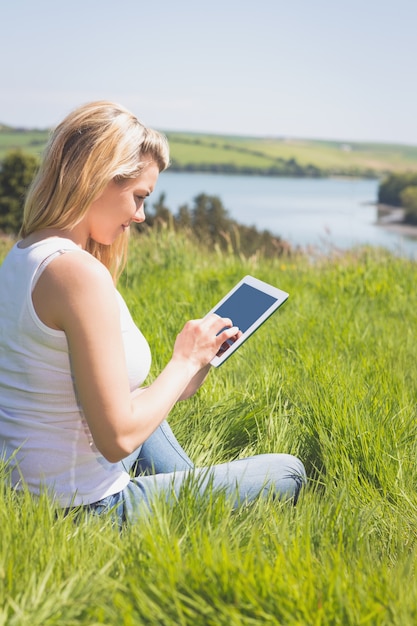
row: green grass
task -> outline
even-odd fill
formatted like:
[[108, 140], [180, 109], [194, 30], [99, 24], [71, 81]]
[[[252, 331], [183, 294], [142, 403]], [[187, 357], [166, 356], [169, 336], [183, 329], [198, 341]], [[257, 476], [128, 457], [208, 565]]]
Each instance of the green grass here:
[[[417, 147], [403, 145], [299, 139], [248, 137], [224, 137], [212, 135], [190, 135], [175, 133], [168, 133], [173, 157], [181, 163], [234, 163], [242, 166], [262, 168], [273, 165], [276, 159], [295, 159], [301, 166], [314, 165], [329, 173], [343, 172], [348, 173], [373, 172], [377, 174], [390, 171], [417, 170]], [[228, 149], [223, 148], [227, 145]]]
[[233, 137], [210, 135], [168, 133], [172, 155], [180, 164], [213, 163], [232, 163], [236, 165], [257, 168], [264, 168], [276, 164], [277, 159], [294, 159], [302, 166], [313, 165], [330, 174], [343, 172], [347, 174], [373, 173], [378, 174], [392, 171], [417, 170], [417, 147], [404, 145], [352, 142], [280, 138]]
[[0, 625], [184, 625], [236, 626], [265, 624], [414, 626], [417, 621], [417, 539], [417, 424], [416, 417], [417, 375], [415, 339], [417, 327], [416, 263], [367, 248], [310, 260], [300, 256], [270, 260], [239, 258], [195, 248], [192, 243], [166, 229], [132, 241], [129, 265], [120, 287], [154, 354], [151, 380], [168, 359], [175, 336], [187, 318], [201, 316], [246, 272], [273, 283], [291, 293], [288, 303], [218, 370], [213, 370], [198, 395], [174, 408], [170, 421], [181, 442], [197, 463], [210, 463], [273, 450], [298, 454], [304, 461], [311, 481], [296, 508], [265, 500], [234, 512], [222, 498], [202, 499], [186, 488], [174, 509], [158, 502], [155, 515], [119, 534], [108, 519], [74, 521], [56, 516], [50, 501], [12, 493], [3, 479], [0, 491]]
[[[272, 137], [245, 137], [197, 133], [174, 132], [166, 131], [170, 143], [172, 159], [182, 167], [189, 166], [232, 165], [238, 168], [249, 168], [264, 170], [277, 164], [277, 159], [294, 159], [302, 166], [314, 165], [329, 174], [380, 175], [388, 172], [399, 171], [417, 171], [417, 146], [375, 143], [315, 140]], [[20, 149], [27, 151], [36, 156], [40, 155], [48, 137], [48, 130], [19, 130], [0, 126], [0, 161], [9, 150]]]
[[49, 135], [48, 131], [44, 130], [19, 131], [12, 129], [2, 129], [0, 125], [0, 159], [3, 159], [7, 152], [14, 150], [23, 150], [35, 156], [40, 157], [45, 146]]
[[[302, 166], [310, 163], [329, 171], [340, 169], [353, 170], [373, 170], [377, 172], [417, 169], [417, 147], [404, 145], [333, 141], [328, 141], [293, 139], [284, 139], [279, 141], [273, 140], [264, 143], [263, 150], [268, 154], [285, 158], [295, 158]], [[254, 144], [254, 140], [248, 145]]]

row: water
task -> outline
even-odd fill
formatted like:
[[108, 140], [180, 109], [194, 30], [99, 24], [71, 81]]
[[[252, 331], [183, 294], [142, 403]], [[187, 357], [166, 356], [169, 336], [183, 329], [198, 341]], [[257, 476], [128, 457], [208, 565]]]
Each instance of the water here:
[[191, 208], [195, 197], [201, 193], [218, 196], [231, 217], [240, 223], [254, 226], [259, 230], [266, 229], [297, 246], [313, 246], [323, 250], [333, 247], [345, 249], [362, 244], [381, 246], [401, 255], [417, 258], [417, 240], [398, 233], [391, 232], [376, 224], [377, 214], [376, 203], [378, 188], [378, 180], [344, 179], [322, 179], [274, 178], [254, 176], [236, 176], [193, 173], [168, 172], [161, 173], [152, 198], [156, 200], [163, 191], [166, 195], [166, 204], [175, 215], [180, 205], [187, 204]]

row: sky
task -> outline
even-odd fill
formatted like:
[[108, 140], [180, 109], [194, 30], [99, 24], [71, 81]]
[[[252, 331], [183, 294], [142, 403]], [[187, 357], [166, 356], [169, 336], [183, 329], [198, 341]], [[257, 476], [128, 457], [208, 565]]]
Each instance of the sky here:
[[417, 144], [417, 0], [212, 0], [205, 2], [185, 0], [0, 0], [1, 39], [0, 123], [22, 127], [51, 128], [76, 106], [91, 100], [106, 99], [119, 102], [131, 110], [146, 124], [163, 131], [187, 131], [243, 135]]

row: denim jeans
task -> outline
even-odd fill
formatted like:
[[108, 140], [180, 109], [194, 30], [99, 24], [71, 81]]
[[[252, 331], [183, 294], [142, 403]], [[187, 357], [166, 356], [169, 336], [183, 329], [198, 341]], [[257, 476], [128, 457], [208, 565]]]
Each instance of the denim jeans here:
[[136, 520], [146, 511], [152, 511], [152, 499], [162, 496], [169, 502], [174, 503], [180, 492], [181, 488], [187, 481], [197, 489], [199, 494], [220, 490], [232, 501], [234, 508], [271, 492], [277, 497], [296, 503], [300, 490], [307, 480], [303, 463], [297, 458], [288, 454], [262, 454], [204, 468], [195, 468], [192, 462], [178, 442], [166, 420], [160, 426], [134, 454], [124, 460], [124, 465], [132, 474], [131, 480], [124, 490], [88, 506], [84, 507], [93, 513], [98, 514], [111, 510], [116, 514], [119, 524]]

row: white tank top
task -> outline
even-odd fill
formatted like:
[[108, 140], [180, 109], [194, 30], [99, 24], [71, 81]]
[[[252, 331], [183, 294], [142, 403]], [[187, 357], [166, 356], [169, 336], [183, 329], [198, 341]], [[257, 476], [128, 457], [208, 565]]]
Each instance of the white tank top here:
[[[34, 309], [31, 295], [37, 279], [48, 262], [57, 255], [80, 249], [70, 240], [59, 238], [50, 238], [26, 248], [13, 247], [0, 268], [0, 455], [10, 463], [12, 484], [18, 487], [24, 482], [33, 493], [37, 494], [46, 489], [61, 506], [66, 507], [92, 503], [122, 490], [129, 481], [129, 476], [121, 463], [109, 463], [95, 447], [89, 428], [78, 403], [74, 387], [65, 332], [47, 327], [39, 318]], [[120, 293], [116, 290], [120, 308], [120, 320], [131, 390], [142, 384], [148, 374], [151, 362], [149, 345], [135, 324]]]

